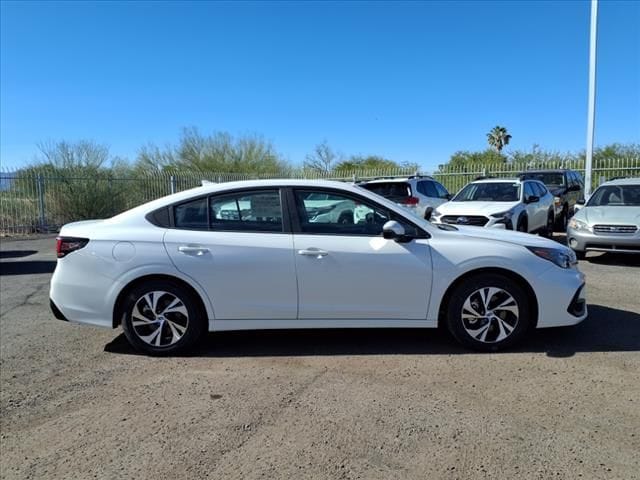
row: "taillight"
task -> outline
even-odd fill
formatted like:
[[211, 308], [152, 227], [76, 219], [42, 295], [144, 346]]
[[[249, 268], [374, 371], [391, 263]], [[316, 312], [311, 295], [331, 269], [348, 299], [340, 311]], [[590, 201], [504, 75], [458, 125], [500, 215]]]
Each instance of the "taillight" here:
[[58, 258], [63, 258], [68, 254], [72, 252], [80, 249], [87, 245], [90, 240], [85, 238], [67, 237], [57, 237], [56, 242], [56, 252]]
[[406, 205], [416, 205], [419, 203], [419, 199], [416, 197], [411, 196], [403, 199], [401, 203], [405, 204]]

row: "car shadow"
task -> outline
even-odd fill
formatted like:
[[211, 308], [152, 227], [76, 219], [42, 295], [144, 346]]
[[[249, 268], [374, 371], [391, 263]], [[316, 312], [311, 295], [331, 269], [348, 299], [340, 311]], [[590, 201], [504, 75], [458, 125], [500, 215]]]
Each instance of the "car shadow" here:
[[11, 258], [20, 258], [32, 255], [38, 253], [36, 250], [5, 250], [0, 252], [0, 259]]
[[12, 261], [10, 262], [0, 262], [0, 276], [13, 275], [41, 274], [46, 273], [52, 273], [56, 266], [56, 261]]
[[622, 266], [633, 266], [635, 267], [640, 266], [640, 253], [636, 254], [625, 254], [619, 253], [608, 252], [600, 254], [587, 253], [586, 262], [603, 265]]
[[[452, 355], [477, 353], [459, 346], [443, 329], [319, 329], [315, 330], [271, 330], [210, 333], [205, 341], [186, 355], [192, 357], [261, 357], [298, 356], [383, 355]], [[518, 346], [503, 353], [543, 353], [550, 357], [570, 357], [579, 352], [611, 352], [640, 351], [640, 314], [597, 305], [589, 305], [590, 317], [578, 326], [535, 330]], [[136, 354], [122, 333], [104, 347], [105, 352], [121, 354]]]

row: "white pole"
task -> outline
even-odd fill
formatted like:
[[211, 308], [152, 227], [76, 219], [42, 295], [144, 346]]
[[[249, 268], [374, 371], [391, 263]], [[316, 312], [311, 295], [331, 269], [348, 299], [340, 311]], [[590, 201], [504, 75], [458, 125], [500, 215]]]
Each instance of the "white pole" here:
[[597, 18], [598, 0], [591, 0], [590, 44], [589, 61], [589, 75], [588, 108], [587, 138], [586, 149], [585, 174], [585, 197], [589, 196], [591, 192], [592, 178], [592, 159], [594, 138], [595, 114], [596, 66], [597, 28]]

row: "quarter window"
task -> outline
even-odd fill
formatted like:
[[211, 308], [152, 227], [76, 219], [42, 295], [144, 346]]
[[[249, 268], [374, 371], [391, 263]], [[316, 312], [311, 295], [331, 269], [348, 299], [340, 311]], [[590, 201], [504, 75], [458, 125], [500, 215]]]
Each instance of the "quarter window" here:
[[390, 219], [388, 211], [364, 203], [358, 199], [351, 197], [331, 192], [326, 194], [323, 199], [319, 200], [321, 192], [306, 190], [296, 190], [295, 195], [301, 231], [307, 233], [377, 236], [381, 234], [383, 225]]
[[212, 230], [223, 231], [253, 231], [282, 232], [283, 227], [280, 195], [278, 190], [259, 190], [261, 191], [243, 192], [220, 196], [214, 196], [210, 198], [210, 224]]
[[425, 196], [434, 198], [438, 198], [438, 194], [433, 182], [429, 181], [419, 181], [418, 184], [418, 191]]

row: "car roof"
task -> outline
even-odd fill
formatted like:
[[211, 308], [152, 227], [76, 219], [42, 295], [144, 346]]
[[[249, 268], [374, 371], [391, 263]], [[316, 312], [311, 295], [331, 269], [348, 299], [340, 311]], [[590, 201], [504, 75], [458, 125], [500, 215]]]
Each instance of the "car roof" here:
[[390, 183], [395, 182], [399, 183], [402, 182], [406, 182], [412, 179], [413, 178], [405, 177], [402, 177], [398, 178], [379, 178], [368, 181], [362, 182], [367, 184], [384, 183]]
[[574, 171], [572, 169], [562, 168], [559, 168], [555, 169], [530, 169], [522, 171], [521, 174], [536, 173], [562, 173], [570, 171]]
[[628, 178], [616, 179], [605, 182], [600, 185], [601, 186], [618, 185], [640, 185], [640, 177], [635, 177], [637, 178]]
[[521, 180], [518, 178], [488, 178], [484, 179], [476, 180], [472, 182], [469, 183], [521, 183]]

